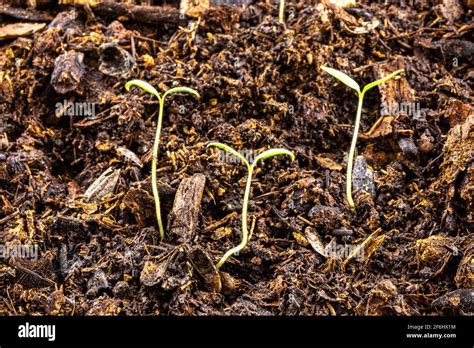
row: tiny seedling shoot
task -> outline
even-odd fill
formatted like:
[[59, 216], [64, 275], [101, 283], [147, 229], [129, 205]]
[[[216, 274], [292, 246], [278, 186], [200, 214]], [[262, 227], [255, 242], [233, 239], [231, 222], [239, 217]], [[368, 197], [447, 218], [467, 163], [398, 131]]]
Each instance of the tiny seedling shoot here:
[[279, 22], [283, 24], [285, 23], [285, 0], [280, 0], [279, 9]]
[[348, 203], [352, 212], [355, 212], [355, 205], [352, 196], [352, 178], [353, 164], [355, 152], [361, 117], [363, 99], [366, 92], [376, 86], [394, 77], [405, 70], [403, 69], [398, 70], [388, 75], [383, 78], [368, 84], [361, 90], [357, 82], [343, 72], [324, 66], [320, 68], [349, 87], [357, 91], [358, 95], [358, 105], [353, 136], [349, 153], [346, 178], [346, 194]]
[[253, 171], [258, 162], [258, 161], [278, 155], [289, 155], [293, 161], [295, 159], [295, 155], [289, 150], [279, 148], [267, 150], [256, 157], [251, 165], [239, 152], [224, 144], [216, 142], [211, 142], [207, 147], [214, 146], [226, 151], [240, 159], [247, 167], [248, 173], [242, 209], [242, 239], [240, 244], [226, 252], [217, 264], [215, 268], [219, 269], [224, 264], [229, 257], [241, 251], [247, 244], [249, 236], [247, 225], [247, 215], [249, 200]]
[[200, 96], [197, 91], [187, 87], [178, 87], [170, 89], [161, 96], [156, 89], [148, 83], [141, 80], [132, 80], [127, 82], [125, 87], [128, 92], [131, 86], [136, 86], [155, 96], [159, 102], [159, 110], [157, 127], [153, 149], [152, 166], [152, 189], [155, 202], [156, 215], [159, 229], [160, 239], [163, 240], [164, 236], [164, 230], [161, 217], [160, 204], [157, 185], [156, 171], [161, 129], [164, 110], [164, 103], [167, 96], [177, 93], [188, 93], [200, 98]]

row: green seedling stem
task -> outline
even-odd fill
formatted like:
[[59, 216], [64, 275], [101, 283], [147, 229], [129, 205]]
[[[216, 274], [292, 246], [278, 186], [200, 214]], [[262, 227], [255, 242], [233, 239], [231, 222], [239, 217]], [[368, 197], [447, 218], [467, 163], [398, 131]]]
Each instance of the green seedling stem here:
[[246, 186], [243, 200], [242, 213], [242, 239], [239, 245], [227, 251], [217, 264], [216, 267], [218, 269], [226, 262], [229, 257], [241, 251], [247, 244], [249, 236], [247, 221], [247, 216], [252, 177], [255, 167], [259, 161], [264, 159], [278, 155], [288, 155], [293, 160], [295, 159], [295, 155], [291, 151], [284, 149], [279, 149], [281, 148], [267, 150], [256, 157], [251, 165], [239, 152], [224, 144], [216, 142], [213, 142], [207, 145], [209, 146], [217, 147], [230, 153], [240, 159], [246, 167], [248, 172]]
[[349, 206], [352, 212], [355, 212], [355, 204], [352, 195], [352, 177], [353, 165], [356, 147], [357, 139], [359, 131], [364, 96], [367, 91], [380, 84], [394, 77], [405, 70], [403, 69], [398, 70], [388, 75], [383, 78], [368, 84], [361, 90], [359, 84], [346, 74], [338, 70], [323, 66], [320, 68], [349, 87], [357, 91], [359, 100], [358, 101], [358, 105], [355, 122], [354, 131], [350, 148], [347, 168], [346, 181], [346, 195]]
[[152, 166], [152, 189], [155, 202], [156, 217], [159, 229], [160, 240], [164, 240], [164, 230], [161, 215], [160, 203], [157, 185], [157, 164], [162, 124], [162, 122], [164, 111], [164, 104], [167, 96], [177, 93], [188, 93], [193, 95], [198, 98], [200, 98], [199, 92], [187, 87], [178, 87], [170, 89], [161, 96], [155, 88], [146, 82], [141, 80], [132, 80], [127, 82], [125, 86], [126, 90], [129, 91], [130, 87], [135, 86], [140, 88], [156, 97], [159, 102], [159, 110], [157, 126], [153, 149]]
[[280, 0], [279, 9], [279, 22], [283, 24], [285, 23], [285, 0]]

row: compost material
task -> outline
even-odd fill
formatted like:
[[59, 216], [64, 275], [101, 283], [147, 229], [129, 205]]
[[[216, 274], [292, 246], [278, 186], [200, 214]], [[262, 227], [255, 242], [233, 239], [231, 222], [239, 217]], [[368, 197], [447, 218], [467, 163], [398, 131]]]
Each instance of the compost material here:
[[[413, 315], [472, 314], [474, 286], [474, 208], [473, 13], [463, 2], [454, 1], [456, 11], [446, 11], [449, 1], [436, 5], [424, 0], [414, 5], [390, 2], [360, 3], [348, 10], [327, 3], [300, 1], [287, 3], [285, 24], [279, 23], [277, 5], [213, 6], [199, 18], [187, 18], [171, 7], [151, 13], [125, 11], [123, 5], [59, 7], [39, 11], [1, 6], [0, 40], [0, 244], [38, 246], [36, 258], [20, 258], [7, 255], [0, 260], [0, 315]], [[296, 154], [295, 162], [281, 156], [268, 160], [255, 172], [249, 207], [249, 225], [254, 227], [248, 246], [216, 270], [214, 264], [241, 239], [241, 213], [246, 171], [238, 161], [230, 161], [218, 150], [205, 147], [211, 141], [223, 142], [244, 153], [256, 154], [273, 147], [287, 148]], [[161, 92], [180, 85], [196, 89], [201, 99], [177, 95], [167, 99], [158, 163], [158, 185], [166, 239], [159, 241], [150, 175], [158, 102], [138, 89], [125, 90], [124, 85], [130, 78], [146, 80]], [[345, 171], [357, 105], [356, 93], [320, 70], [323, 65], [349, 73], [362, 86], [400, 68], [406, 72], [366, 93], [353, 183], [356, 213], [349, 211], [345, 196]]]

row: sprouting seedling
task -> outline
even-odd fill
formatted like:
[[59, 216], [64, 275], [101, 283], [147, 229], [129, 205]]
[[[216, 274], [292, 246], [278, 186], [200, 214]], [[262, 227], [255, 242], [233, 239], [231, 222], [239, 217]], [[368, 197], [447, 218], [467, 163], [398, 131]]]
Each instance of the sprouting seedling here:
[[164, 110], [164, 103], [168, 95], [179, 93], [188, 93], [200, 98], [199, 92], [187, 87], [178, 87], [170, 89], [161, 96], [155, 88], [146, 82], [141, 80], [132, 80], [127, 82], [125, 87], [128, 92], [131, 86], [136, 86], [155, 96], [159, 102], [159, 110], [157, 127], [153, 149], [152, 166], [152, 189], [155, 202], [156, 215], [159, 229], [160, 239], [163, 240], [164, 236], [164, 230], [161, 216], [159, 195], [158, 194], [156, 171], [160, 138], [161, 129]]
[[285, 23], [285, 0], [280, 0], [279, 9], [279, 22], [283, 24]]
[[278, 148], [265, 151], [256, 157], [251, 165], [239, 152], [224, 144], [216, 142], [208, 143], [208, 147], [214, 146], [226, 151], [240, 159], [246, 166], [248, 171], [247, 179], [242, 209], [242, 239], [240, 244], [233, 248], [227, 251], [217, 264], [215, 268], [219, 269], [224, 264], [229, 257], [241, 251], [246, 246], [249, 237], [247, 223], [247, 215], [248, 207], [253, 171], [258, 162], [258, 161], [278, 155], [289, 155], [293, 161], [295, 159], [295, 155], [289, 150]]
[[355, 205], [352, 196], [352, 179], [353, 163], [355, 152], [360, 123], [364, 94], [372, 88], [394, 77], [405, 70], [403, 69], [398, 70], [388, 75], [383, 78], [368, 84], [361, 90], [357, 82], [343, 72], [324, 66], [320, 68], [349, 87], [357, 91], [359, 100], [358, 101], [358, 106], [355, 123], [353, 136], [349, 153], [346, 178], [346, 195], [351, 210], [355, 213]]

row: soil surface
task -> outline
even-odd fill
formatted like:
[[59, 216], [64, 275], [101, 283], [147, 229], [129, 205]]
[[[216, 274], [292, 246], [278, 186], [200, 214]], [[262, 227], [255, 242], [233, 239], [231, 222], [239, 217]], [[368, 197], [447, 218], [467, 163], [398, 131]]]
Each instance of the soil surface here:
[[[287, 5], [286, 26], [279, 23], [277, 6], [264, 3], [239, 7], [215, 6], [200, 19], [187, 18], [184, 25], [154, 25], [100, 15], [82, 7], [60, 7], [32, 12], [45, 26], [26, 36], [0, 40], [0, 109], [2, 133], [0, 140], [0, 240], [3, 245], [38, 245], [38, 259], [8, 256], [0, 259], [0, 315], [428, 315], [473, 313], [474, 264], [473, 211], [474, 144], [472, 11], [457, 1], [445, 1], [438, 5], [425, 1], [414, 4], [374, 3], [347, 9], [304, 1]], [[242, 200], [247, 172], [243, 165], [206, 145], [211, 141], [226, 143], [250, 157], [275, 146], [293, 150], [297, 160], [282, 156], [263, 161], [254, 174], [248, 220], [253, 229], [249, 244], [239, 255], [231, 257], [218, 272], [211, 266], [228, 250], [240, 242]], [[349, 211], [345, 195], [346, 165], [357, 105], [356, 93], [319, 69], [325, 65], [348, 73], [362, 86], [400, 68], [406, 72], [367, 93], [364, 103], [354, 182], [356, 213]], [[166, 238], [159, 243], [150, 173], [159, 102], [136, 87], [127, 92], [124, 83], [133, 78], [146, 80], [161, 92], [180, 85], [195, 88], [202, 98], [174, 94], [166, 102], [158, 165], [158, 180]], [[3, 24], [26, 22], [2, 11]]]

